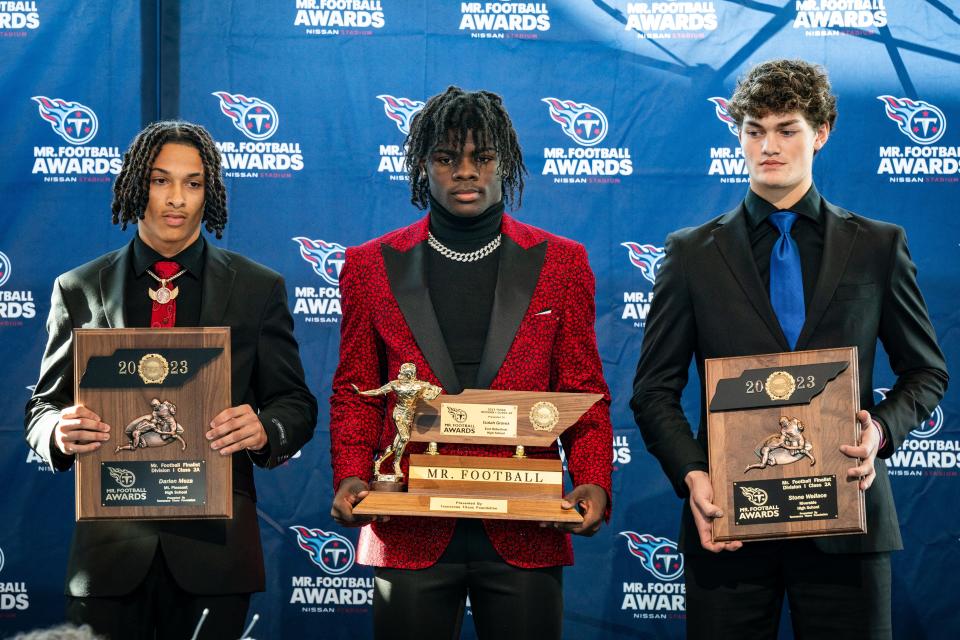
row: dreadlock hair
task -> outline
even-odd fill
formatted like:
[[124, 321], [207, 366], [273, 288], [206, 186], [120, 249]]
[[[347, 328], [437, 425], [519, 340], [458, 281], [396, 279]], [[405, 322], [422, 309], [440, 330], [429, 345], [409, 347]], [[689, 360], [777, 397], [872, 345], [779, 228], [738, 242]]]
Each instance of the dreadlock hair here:
[[834, 130], [837, 116], [837, 100], [832, 91], [826, 71], [820, 66], [801, 60], [778, 59], [765, 62], [754, 67], [740, 80], [728, 104], [728, 111], [739, 127], [747, 116], [762, 118], [770, 114], [781, 114], [798, 111], [815, 130], [823, 124], [829, 124], [830, 130]]
[[198, 150], [204, 169], [204, 209], [202, 219], [208, 232], [214, 232], [219, 240], [227, 221], [226, 192], [221, 173], [221, 157], [208, 131], [200, 125], [181, 121], [161, 121], [150, 124], [137, 135], [124, 155], [122, 167], [113, 186], [114, 196], [111, 207], [113, 224], [119, 224], [124, 231], [129, 223], [135, 224], [144, 218], [149, 198], [149, 177], [152, 166], [161, 148], [168, 143], [184, 144]]
[[405, 162], [411, 186], [411, 202], [420, 209], [425, 209], [429, 201], [429, 185], [425, 166], [432, 151], [439, 143], [451, 143], [457, 150], [462, 150], [468, 130], [472, 132], [476, 148], [494, 148], [499, 161], [499, 174], [502, 179], [504, 198], [511, 207], [516, 196], [517, 205], [521, 204], [526, 170], [516, 132], [499, 95], [487, 91], [467, 92], [455, 86], [449, 86], [444, 93], [431, 97], [413, 120], [405, 144]]

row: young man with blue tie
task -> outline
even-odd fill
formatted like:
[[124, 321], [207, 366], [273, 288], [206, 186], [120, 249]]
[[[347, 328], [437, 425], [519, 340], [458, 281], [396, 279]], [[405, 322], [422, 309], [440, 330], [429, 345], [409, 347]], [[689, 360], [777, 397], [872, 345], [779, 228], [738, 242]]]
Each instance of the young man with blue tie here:
[[[681, 545], [685, 555], [688, 636], [692, 638], [776, 638], [784, 593], [788, 598], [796, 638], [891, 638], [890, 552], [902, 547], [889, 480], [884, 462], [942, 398], [949, 376], [920, 292], [902, 228], [855, 214], [827, 202], [813, 185], [813, 161], [833, 131], [837, 115], [835, 99], [824, 69], [803, 61], [775, 60], [755, 66], [738, 84], [730, 103], [750, 177], [750, 190], [737, 208], [696, 228], [682, 229], [670, 235], [647, 322], [631, 405], [648, 449], [658, 459], [678, 495], [684, 499]], [[850, 346], [858, 348], [862, 441], [840, 447], [852, 460], [846, 477], [866, 491], [867, 534], [759, 542], [713, 542], [711, 520], [727, 516], [716, 506], [709, 476], [704, 407], [695, 437], [679, 405], [691, 359], [695, 356], [702, 389], [705, 359]], [[878, 338], [898, 379], [885, 399], [874, 405], [872, 372]]]

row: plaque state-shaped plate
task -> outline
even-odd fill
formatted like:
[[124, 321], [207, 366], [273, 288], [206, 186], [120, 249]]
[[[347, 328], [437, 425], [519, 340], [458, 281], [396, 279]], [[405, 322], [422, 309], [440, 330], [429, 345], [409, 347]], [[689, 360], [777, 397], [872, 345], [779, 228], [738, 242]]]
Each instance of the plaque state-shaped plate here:
[[839, 452], [839, 445], [857, 443], [860, 429], [854, 417], [860, 405], [856, 348], [842, 348], [706, 360], [706, 389], [710, 476], [714, 488], [715, 502], [726, 514], [713, 522], [714, 541], [752, 540], [864, 533], [866, 529], [864, 497], [856, 482], [847, 482], [846, 471], [859, 463]]

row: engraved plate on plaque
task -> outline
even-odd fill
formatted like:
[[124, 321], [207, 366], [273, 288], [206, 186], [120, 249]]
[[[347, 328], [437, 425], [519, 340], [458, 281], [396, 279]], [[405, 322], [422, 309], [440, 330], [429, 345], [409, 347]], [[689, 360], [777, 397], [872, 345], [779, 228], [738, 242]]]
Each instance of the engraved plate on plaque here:
[[444, 511], [474, 513], [508, 513], [508, 500], [453, 497], [430, 497], [429, 507], [431, 511]]
[[740, 526], [745, 525], [775, 523], [785, 523], [799, 521], [836, 519], [838, 515], [837, 486], [835, 475], [759, 480], [733, 483], [733, 494], [735, 523]]
[[206, 466], [204, 460], [135, 461], [116, 460], [101, 463], [101, 503], [103, 507], [185, 505], [206, 505]]
[[470, 482], [518, 483], [529, 484], [551, 484], [562, 485], [563, 479], [562, 471], [553, 471], [514, 469], [477, 468], [469, 467], [447, 467], [411, 465], [408, 476], [410, 480], [428, 480]]
[[441, 424], [440, 433], [447, 435], [451, 434], [483, 437], [516, 438], [517, 434], [517, 405], [511, 405], [442, 403], [440, 414]]

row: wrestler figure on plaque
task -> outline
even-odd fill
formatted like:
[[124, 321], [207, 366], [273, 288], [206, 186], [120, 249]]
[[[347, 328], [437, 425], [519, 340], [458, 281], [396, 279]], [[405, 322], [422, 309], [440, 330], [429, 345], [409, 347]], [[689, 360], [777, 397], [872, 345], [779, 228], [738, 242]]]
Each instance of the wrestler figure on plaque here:
[[[380, 396], [395, 393], [397, 400], [392, 415], [397, 431], [394, 440], [374, 462], [373, 473], [377, 483], [395, 483], [400, 486], [387, 488], [376, 484], [375, 489], [402, 490], [400, 483], [404, 476], [401, 467], [402, 456], [409, 441], [417, 404], [420, 399], [433, 400], [443, 392], [442, 388], [416, 378], [416, 366], [412, 363], [404, 363], [399, 370], [398, 379], [391, 381], [376, 389], [362, 391], [353, 384], [353, 388], [360, 394], [367, 396]], [[390, 475], [380, 473], [381, 466], [392, 454], [394, 458], [393, 463], [394, 474]]]

